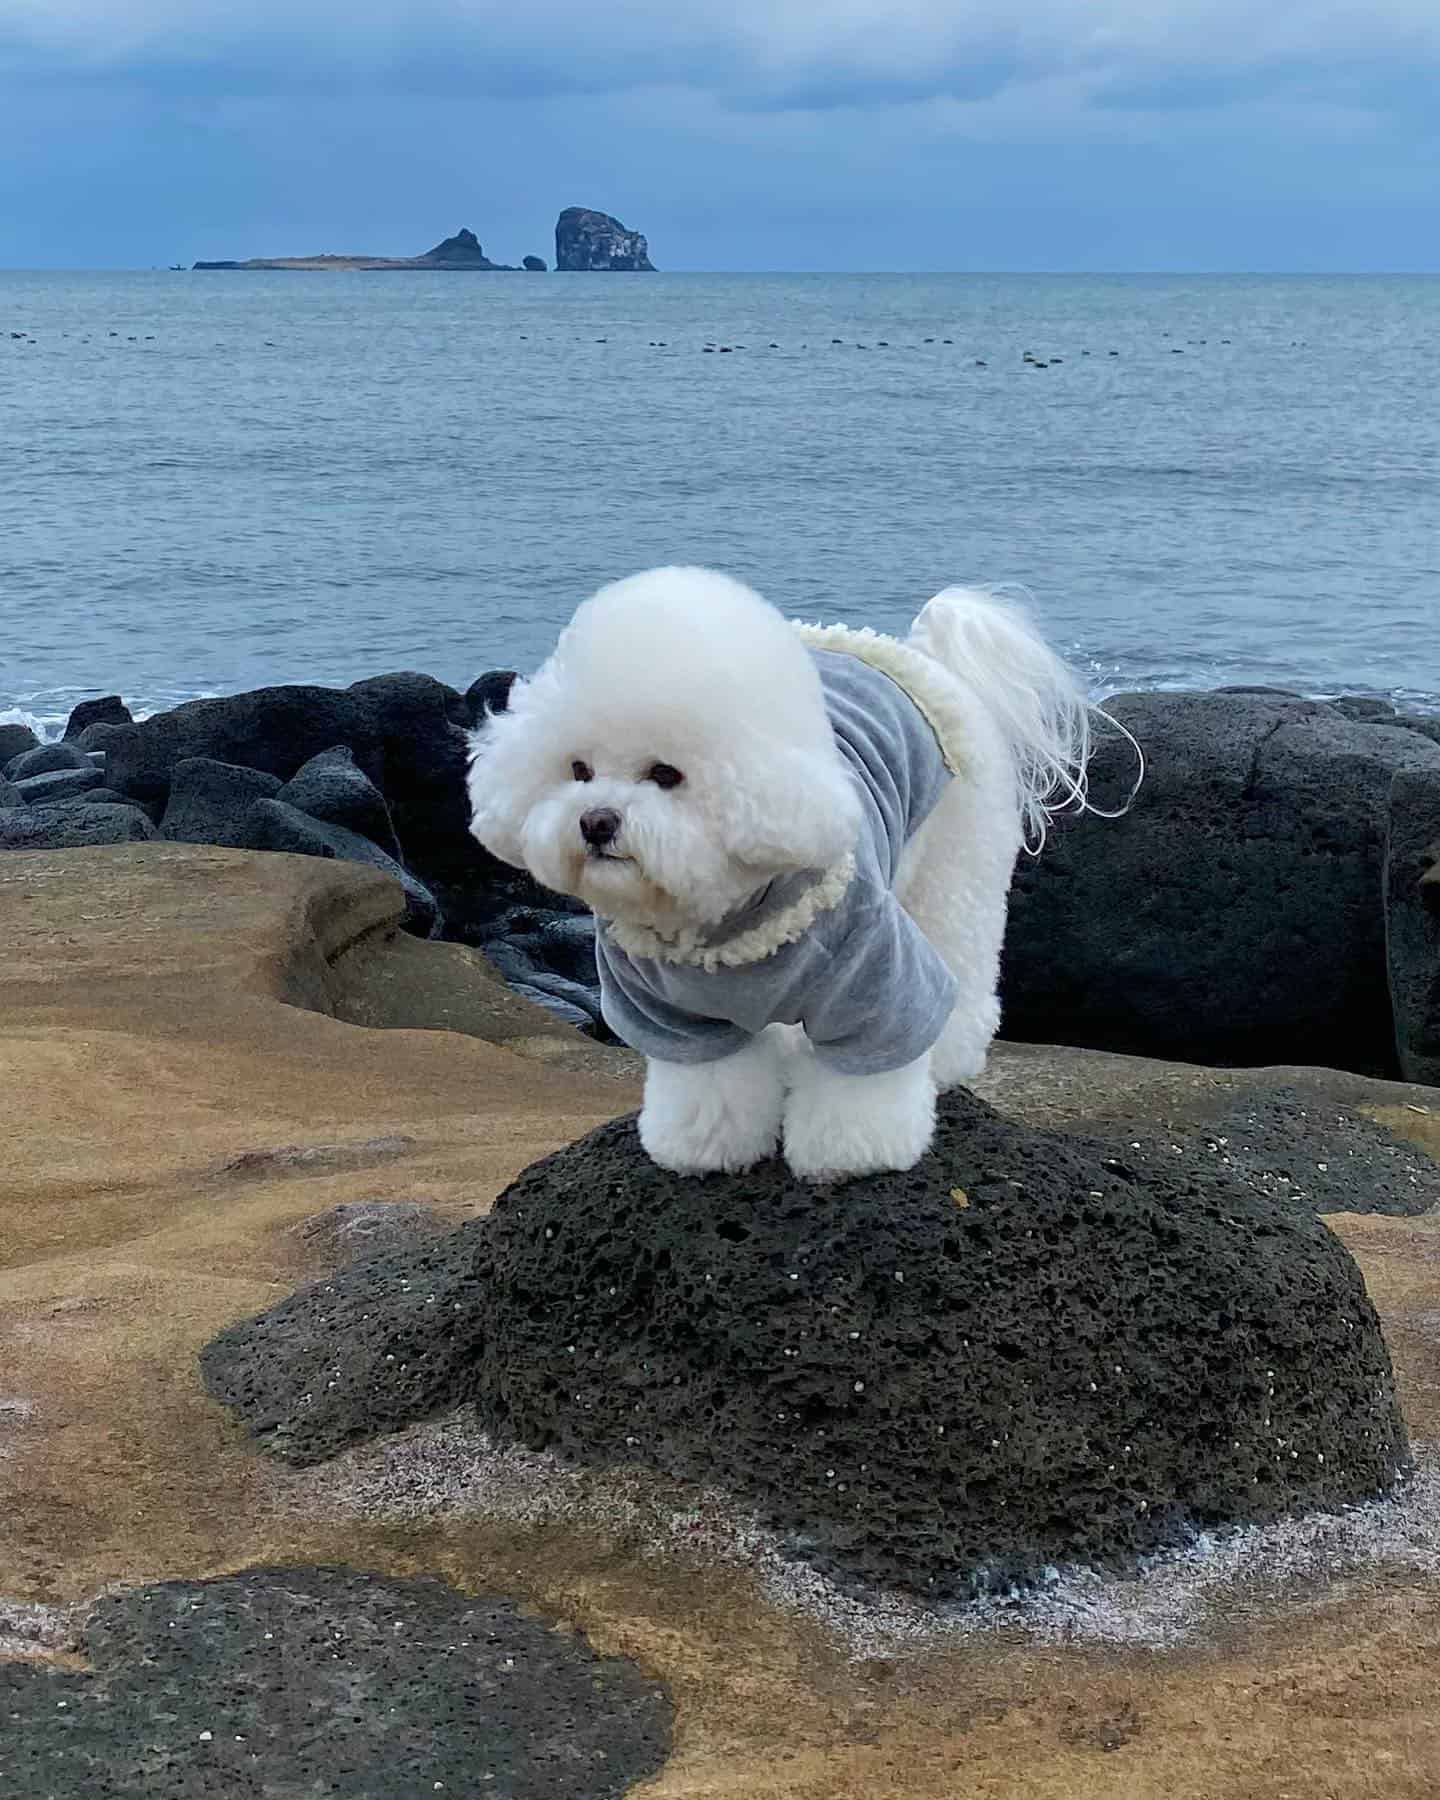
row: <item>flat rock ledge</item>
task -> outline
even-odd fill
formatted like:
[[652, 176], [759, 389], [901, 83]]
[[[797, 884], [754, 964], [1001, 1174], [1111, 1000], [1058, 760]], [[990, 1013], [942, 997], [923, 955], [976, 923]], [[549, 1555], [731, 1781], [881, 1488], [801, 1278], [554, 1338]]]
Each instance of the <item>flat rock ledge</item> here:
[[1147, 1553], [1212, 1529], [1366, 1501], [1393, 1485], [1409, 1462], [1388, 1352], [1355, 1262], [1314, 1213], [1251, 1190], [1221, 1165], [1129, 1165], [1097, 1145], [1020, 1126], [965, 1092], [946, 1097], [935, 1147], [915, 1170], [811, 1190], [775, 1162], [744, 1175], [683, 1181], [654, 1167], [640, 1151], [633, 1119], [617, 1120], [525, 1171], [485, 1217], [425, 1246], [365, 1261], [224, 1332], [202, 1354], [207, 1384], [274, 1453], [314, 1463], [346, 1444], [468, 1402], [492, 1434], [595, 1466], [635, 1464], [728, 1491], [806, 1560], [840, 1581], [961, 1598], [1035, 1579], [1059, 1563], [1131, 1568]]
[[356, 1800], [415, 1800], [494, 1793], [512, 1800], [609, 1800], [658, 1770], [669, 1753], [671, 1706], [663, 1690], [627, 1661], [597, 1656], [579, 1636], [560, 1633], [496, 1595], [465, 1595], [434, 1579], [393, 1579], [334, 1568], [258, 1568], [209, 1581], [160, 1583], [107, 1595], [96, 1605], [83, 1634], [84, 1671], [26, 1662], [0, 1663], [0, 1791], [7, 1795], [196, 1800], [209, 1796], [327, 1795]]

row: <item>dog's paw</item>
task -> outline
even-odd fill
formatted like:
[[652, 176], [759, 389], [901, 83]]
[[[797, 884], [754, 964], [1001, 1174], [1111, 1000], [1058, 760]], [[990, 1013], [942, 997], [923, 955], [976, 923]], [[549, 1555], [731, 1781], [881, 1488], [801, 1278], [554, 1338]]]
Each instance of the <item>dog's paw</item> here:
[[926, 1057], [901, 1069], [872, 1076], [846, 1076], [813, 1062], [788, 1097], [783, 1128], [785, 1161], [796, 1177], [816, 1184], [874, 1173], [906, 1170], [914, 1166], [930, 1147], [935, 1127], [935, 1090]]
[[773, 1155], [778, 1147], [783, 1100], [779, 1061], [772, 1046], [756, 1041], [735, 1056], [720, 1061], [692, 1066], [651, 1061], [648, 1065], [644, 1101], [638, 1123], [641, 1145], [654, 1163], [682, 1176], [745, 1170]]

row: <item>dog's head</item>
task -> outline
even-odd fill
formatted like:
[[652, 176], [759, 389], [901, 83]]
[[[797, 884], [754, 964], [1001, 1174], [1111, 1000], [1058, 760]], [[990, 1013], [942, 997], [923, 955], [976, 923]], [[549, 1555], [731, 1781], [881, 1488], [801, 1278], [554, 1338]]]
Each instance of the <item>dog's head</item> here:
[[581, 606], [549, 659], [530, 682], [515, 682], [505, 711], [482, 723], [473, 740], [469, 781], [473, 834], [499, 858], [528, 869], [542, 884], [580, 897], [602, 915], [667, 931], [716, 923], [780, 873], [829, 866], [853, 845], [858, 829], [860, 801], [829, 724], [816, 668], [794, 632], [774, 609], [741, 583], [704, 568], [661, 568], [610, 585]]

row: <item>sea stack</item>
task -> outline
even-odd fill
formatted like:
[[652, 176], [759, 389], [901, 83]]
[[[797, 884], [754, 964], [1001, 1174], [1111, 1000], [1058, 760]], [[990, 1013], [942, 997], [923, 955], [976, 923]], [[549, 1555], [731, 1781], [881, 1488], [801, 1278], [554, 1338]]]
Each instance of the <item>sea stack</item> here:
[[626, 228], [612, 216], [588, 208], [570, 207], [560, 213], [556, 227], [556, 269], [562, 271], [654, 272], [645, 235]]

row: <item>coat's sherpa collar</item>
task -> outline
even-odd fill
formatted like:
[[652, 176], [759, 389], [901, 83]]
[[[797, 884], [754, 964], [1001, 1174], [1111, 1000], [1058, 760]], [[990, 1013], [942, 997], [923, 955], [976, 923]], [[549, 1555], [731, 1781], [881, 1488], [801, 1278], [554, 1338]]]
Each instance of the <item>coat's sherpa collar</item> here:
[[[601, 924], [606, 934], [626, 955], [713, 970], [756, 963], [803, 936], [820, 914], [837, 906], [845, 896], [855, 869], [854, 857], [848, 854], [828, 869], [789, 879], [800, 888], [774, 911], [760, 921], [728, 938], [718, 937], [726, 925], [667, 938], [647, 927], [606, 919]], [[850, 654], [893, 680], [907, 695], [931, 727], [945, 763], [953, 776], [962, 767], [963, 717], [950, 688], [952, 679], [922, 652], [870, 628], [794, 623], [798, 634], [809, 650]]]
[[854, 872], [854, 857], [848, 854], [827, 870], [814, 872], [802, 880], [800, 893], [758, 923], [723, 941], [694, 930], [675, 938], [666, 938], [647, 927], [610, 920], [603, 921], [604, 932], [627, 956], [700, 967], [711, 972], [723, 967], [738, 967], [763, 960], [785, 945], [799, 940], [820, 914], [838, 905], [847, 891]]
[[954, 695], [955, 680], [933, 658], [901, 641], [868, 628], [795, 622], [795, 630], [811, 651], [829, 651], [852, 655], [892, 679], [908, 696], [932, 728], [946, 765], [952, 775], [960, 773], [964, 762], [965, 719]]

